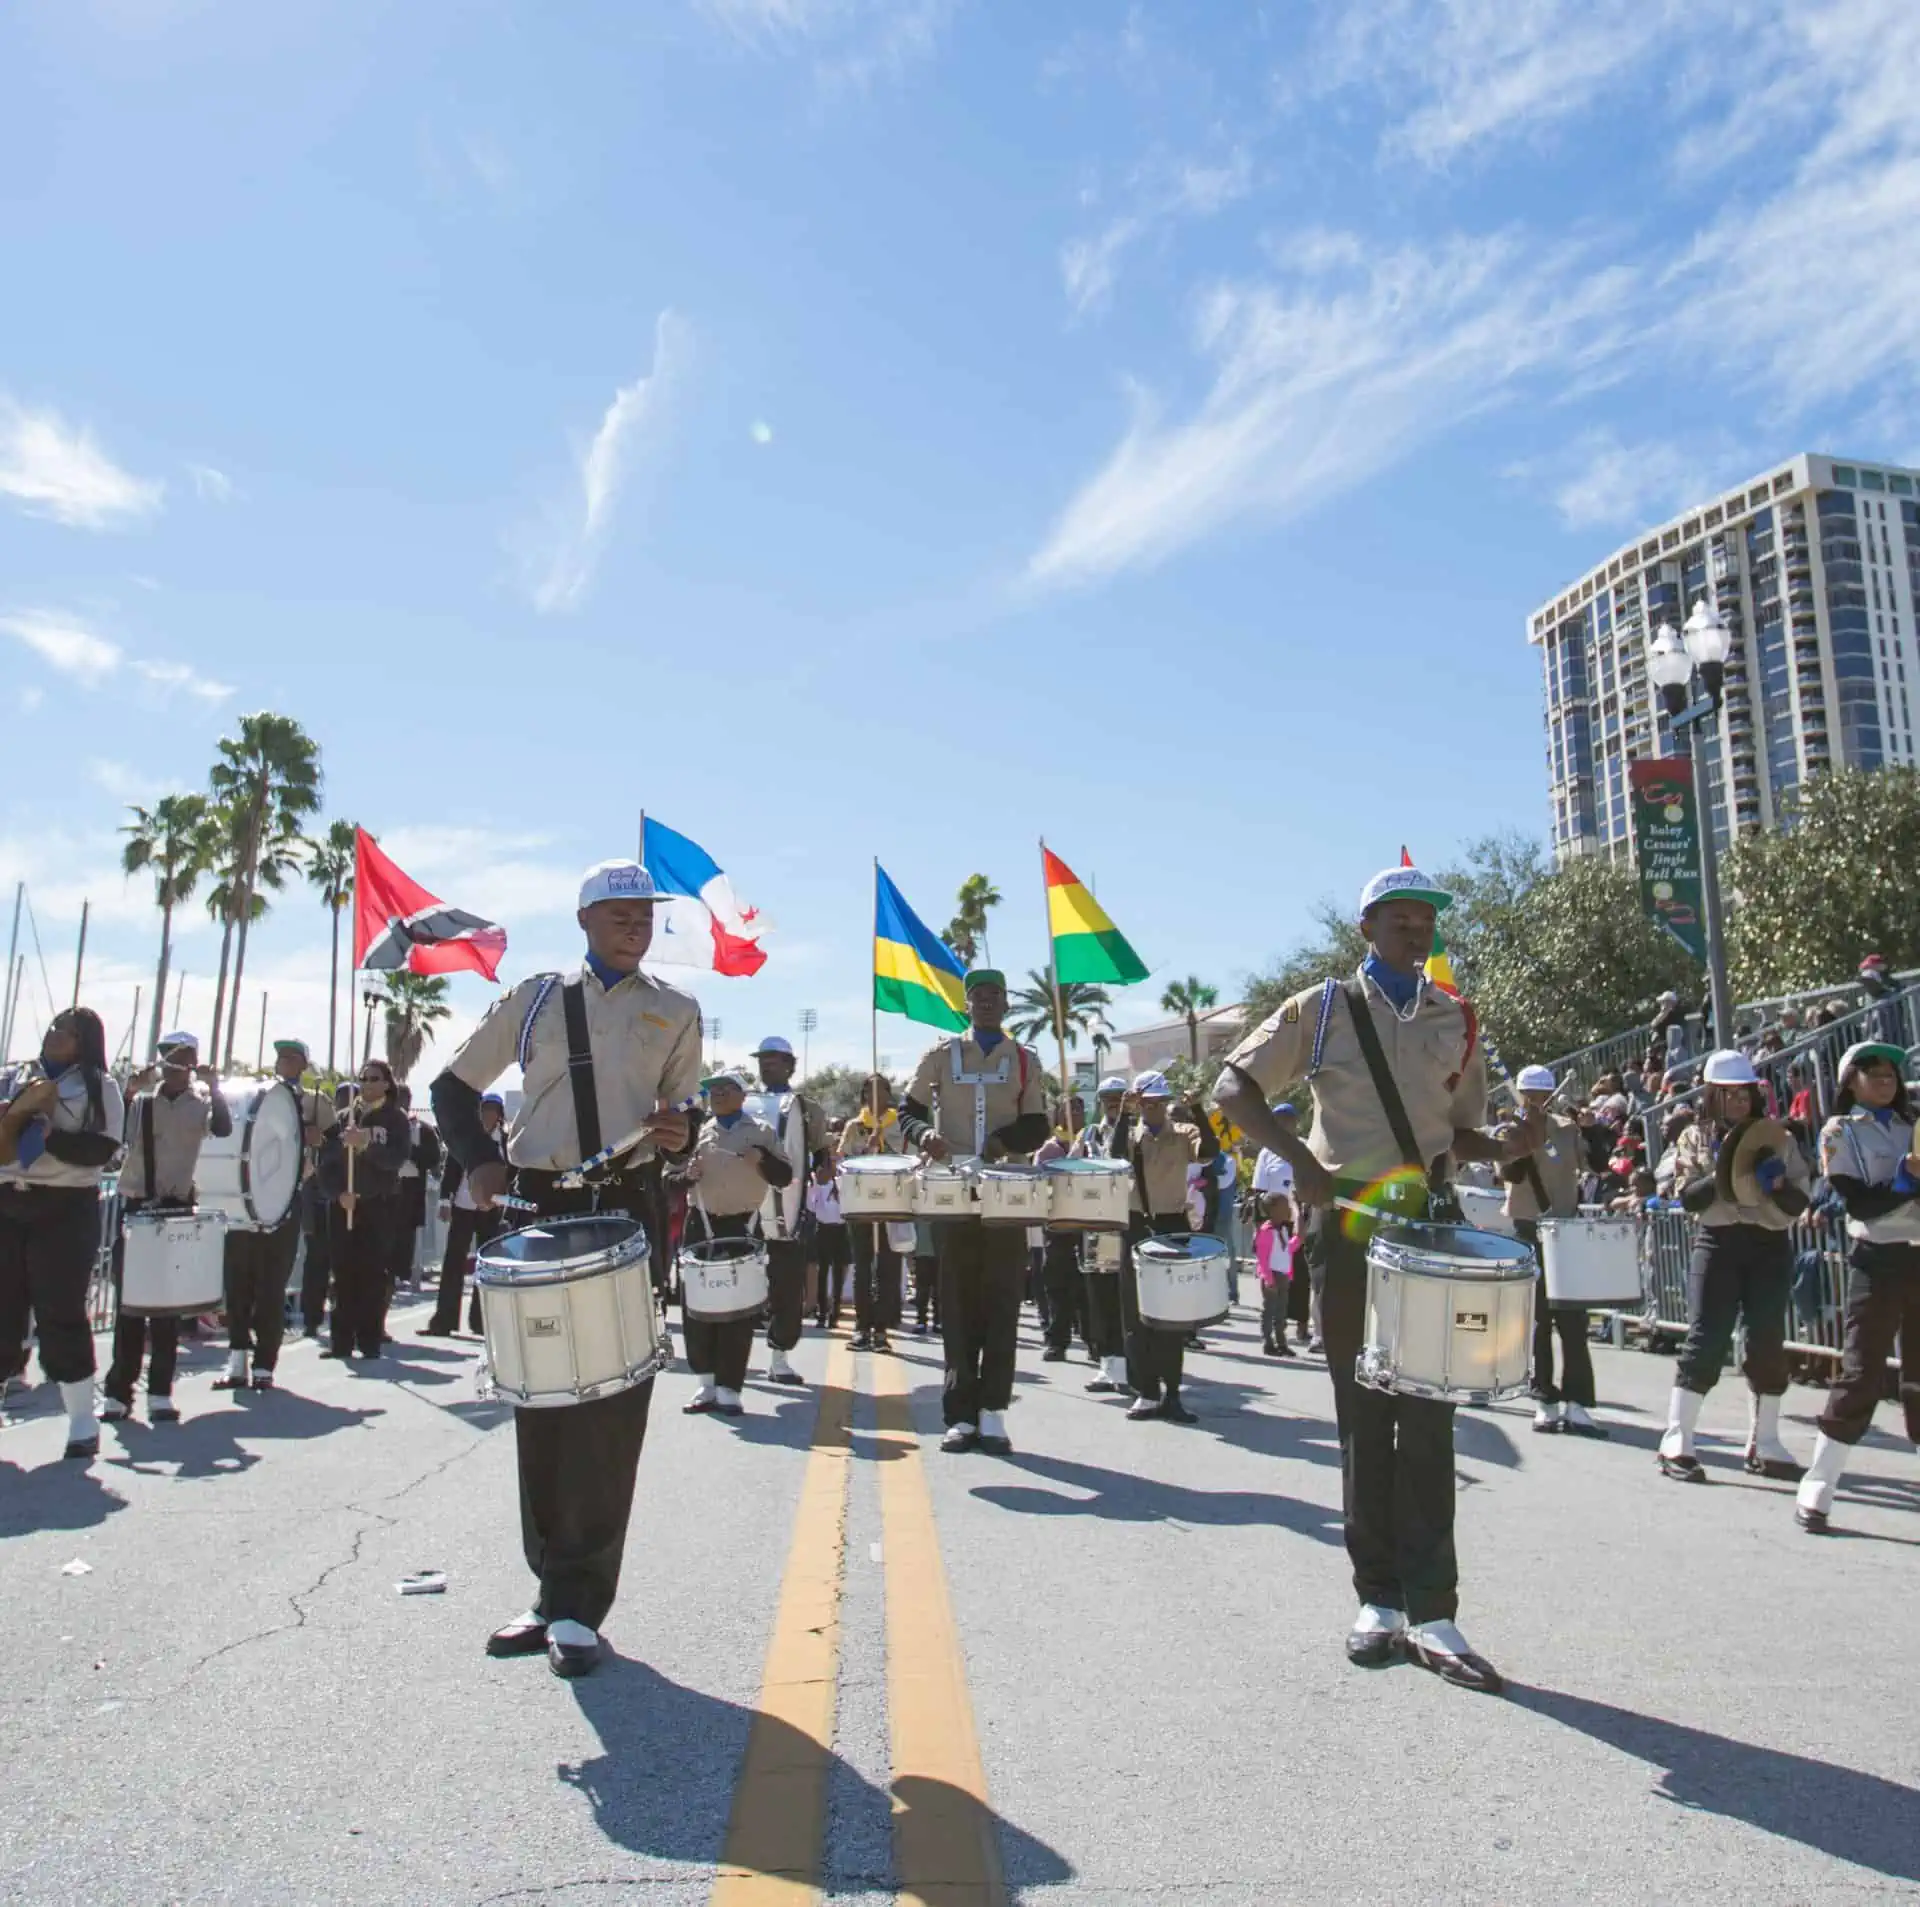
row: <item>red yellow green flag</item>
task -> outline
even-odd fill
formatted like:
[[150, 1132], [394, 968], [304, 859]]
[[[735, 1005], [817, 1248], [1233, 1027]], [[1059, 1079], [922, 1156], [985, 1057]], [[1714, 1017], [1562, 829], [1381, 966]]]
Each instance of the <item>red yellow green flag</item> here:
[[1127, 985], [1144, 979], [1149, 971], [1086, 886], [1042, 843], [1055, 980], [1062, 985], [1077, 983]]
[[[1436, 930], [1432, 950], [1425, 964], [1426, 977], [1435, 985], [1451, 995], [1458, 996], [1460, 991], [1442, 940]], [[1407, 848], [1403, 844], [1401, 866], [1410, 868], [1415, 865]]]

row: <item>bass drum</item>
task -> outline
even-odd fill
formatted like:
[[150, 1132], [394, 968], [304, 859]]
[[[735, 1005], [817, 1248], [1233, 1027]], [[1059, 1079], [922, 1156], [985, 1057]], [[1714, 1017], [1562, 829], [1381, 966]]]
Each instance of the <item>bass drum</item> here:
[[232, 1117], [232, 1130], [224, 1138], [208, 1133], [201, 1148], [195, 1176], [198, 1206], [223, 1212], [230, 1230], [273, 1230], [291, 1211], [300, 1183], [303, 1143], [299, 1101], [284, 1082], [268, 1081], [222, 1086]]

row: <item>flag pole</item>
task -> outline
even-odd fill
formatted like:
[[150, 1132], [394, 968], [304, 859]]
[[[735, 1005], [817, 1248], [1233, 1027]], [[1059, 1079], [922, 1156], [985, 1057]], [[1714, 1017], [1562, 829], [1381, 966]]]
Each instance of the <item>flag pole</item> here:
[[[871, 1076], [877, 1076], [879, 1071], [877, 1023], [878, 1019], [877, 984], [870, 988]], [[876, 854], [874, 860], [874, 941], [877, 954], [877, 936], [880, 865]], [[876, 1111], [876, 1121], [880, 1114]]]
[[1049, 951], [1048, 969], [1054, 1026], [1057, 1042], [1062, 1094], [1062, 1112], [1069, 1140], [1078, 1135], [1073, 1117], [1073, 1098], [1066, 1049], [1064, 1003], [1057, 971], [1057, 955], [1050, 914], [1050, 893], [1046, 879], [1046, 848], [1043, 836], [1039, 843], [1042, 860], [1043, 916], [1046, 920]]

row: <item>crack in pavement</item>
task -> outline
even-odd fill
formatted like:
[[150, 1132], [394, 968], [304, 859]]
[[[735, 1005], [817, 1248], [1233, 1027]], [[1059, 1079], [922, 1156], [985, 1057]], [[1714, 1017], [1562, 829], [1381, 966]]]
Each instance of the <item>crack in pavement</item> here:
[[589, 1876], [517, 1887], [487, 1896], [474, 1903], [472, 1907], [496, 1907], [496, 1903], [527, 1898], [549, 1899], [560, 1893], [577, 1888], [640, 1888], [664, 1886], [682, 1887], [700, 1880], [700, 1873], [696, 1871], [682, 1874], [654, 1876]]

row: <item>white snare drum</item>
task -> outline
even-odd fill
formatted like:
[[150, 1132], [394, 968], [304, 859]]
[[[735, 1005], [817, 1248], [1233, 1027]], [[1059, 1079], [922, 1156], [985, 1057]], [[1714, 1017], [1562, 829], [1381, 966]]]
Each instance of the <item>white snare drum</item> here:
[[1029, 1164], [998, 1163], [980, 1166], [976, 1183], [979, 1215], [984, 1224], [1030, 1226], [1048, 1217], [1050, 1190], [1043, 1169]]
[[1087, 1234], [1082, 1243], [1082, 1267], [1084, 1272], [1094, 1274], [1117, 1274], [1123, 1266], [1123, 1239], [1120, 1233], [1104, 1230]]
[[1133, 1170], [1124, 1160], [1091, 1158], [1056, 1159], [1043, 1168], [1049, 1190], [1049, 1226], [1057, 1230], [1125, 1232], [1129, 1221]]
[[836, 1184], [842, 1216], [848, 1222], [882, 1222], [911, 1220], [915, 1212], [915, 1178], [919, 1162], [904, 1156], [874, 1155], [840, 1159], [836, 1169]]
[[195, 1189], [200, 1208], [221, 1210], [234, 1230], [275, 1229], [290, 1212], [300, 1183], [303, 1139], [299, 1100], [283, 1081], [237, 1083], [222, 1089], [232, 1115], [232, 1131], [222, 1138], [209, 1132], [203, 1140], [195, 1172]]
[[722, 1237], [684, 1243], [674, 1262], [682, 1291], [683, 1312], [710, 1325], [757, 1317], [767, 1304], [769, 1292], [769, 1255], [763, 1241], [746, 1237]]
[[1187, 1333], [1224, 1320], [1230, 1310], [1229, 1257], [1225, 1243], [1207, 1234], [1169, 1234], [1144, 1237], [1131, 1248], [1141, 1321], [1146, 1328]]
[[1511, 1236], [1515, 1235], [1514, 1224], [1505, 1211], [1507, 1192], [1504, 1187], [1489, 1187], [1456, 1180], [1452, 1188], [1458, 1200], [1466, 1225], [1471, 1228]]
[[123, 1222], [123, 1256], [120, 1309], [127, 1314], [153, 1317], [190, 1316], [219, 1311], [224, 1303], [224, 1245], [229, 1223], [222, 1211], [162, 1212], [151, 1210], [126, 1213]]
[[1610, 1215], [1591, 1217], [1543, 1218], [1538, 1223], [1540, 1250], [1548, 1300], [1552, 1304], [1639, 1312], [1644, 1301], [1640, 1256], [1640, 1224], [1632, 1215]]
[[1357, 1379], [1375, 1389], [1450, 1402], [1482, 1404], [1523, 1393], [1529, 1385], [1535, 1272], [1531, 1253], [1516, 1240], [1461, 1226], [1393, 1222], [1379, 1226], [1368, 1249], [1368, 1334], [1356, 1368]]
[[547, 1220], [497, 1238], [476, 1255], [475, 1283], [481, 1299], [491, 1390], [522, 1408], [560, 1407], [618, 1394], [651, 1379], [663, 1364], [660, 1328], [651, 1280], [648, 1238], [640, 1225], [624, 1216], [609, 1214]]
[[925, 1161], [916, 1172], [915, 1217], [931, 1220], [974, 1217], [977, 1162], [953, 1157], [945, 1162]]

